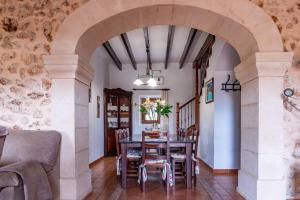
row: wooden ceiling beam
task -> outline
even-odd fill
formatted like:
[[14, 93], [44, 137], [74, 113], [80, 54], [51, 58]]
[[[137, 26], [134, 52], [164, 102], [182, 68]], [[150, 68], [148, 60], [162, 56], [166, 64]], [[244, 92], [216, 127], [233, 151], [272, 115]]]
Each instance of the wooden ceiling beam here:
[[109, 55], [112, 59], [113, 61], [121, 72], [122, 70], [122, 64], [118, 57], [117, 56], [115, 52], [108, 41], [107, 41], [103, 43], [103, 46]]
[[145, 27], [143, 28], [144, 34], [145, 43], [146, 47], [147, 61], [149, 68], [150, 69], [152, 69], [152, 64], [150, 51], [150, 47], [149, 34], [148, 27]]
[[131, 62], [134, 69], [137, 70], [137, 67], [135, 58], [133, 54], [132, 50], [128, 37], [126, 33], [124, 33], [120, 35], [122, 41], [124, 45], [126, 50]]
[[168, 32], [167, 46], [166, 50], [165, 63], [165, 69], [167, 69], [170, 55], [171, 50], [173, 42], [175, 27], [175, 25], [169, 25]]
[[207, 51], [211, 49], [215, 41], [215, 36], [210, 34], [209, 34], [206, 39], [204, 43], [198, 53], [194, 61], [195, 62], [201, 62], [202, 59], [205, 55], [205, 53], [208, 60], [209, 56], [208, 54], [207, 56]]
[[192, 29], [190, 30], [189, 35], [184, 48], [182, 55], [180, 59], [179, 65], [180, 69], [183, 68], [184, 65], [187, 57], [190, 51], [191, 47], [196, 35], [197, 31], [197, 29], [190, 28]]

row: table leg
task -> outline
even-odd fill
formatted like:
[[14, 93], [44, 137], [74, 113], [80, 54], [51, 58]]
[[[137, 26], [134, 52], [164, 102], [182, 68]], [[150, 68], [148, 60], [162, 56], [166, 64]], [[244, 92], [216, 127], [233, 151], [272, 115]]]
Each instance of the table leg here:
[[122, 171], [121, 176], [122, 174], [122, 180], [121, 184], [122, 188], [126, 188], [127, 186], [127, 145], [126, 143], [122, 143], [121, 145], [121, 149], [122, 155], [121, 154], [122, 167]]
[[192, 186], [192, 143], [186, 143], [186, 180], [187, 178], [186, 182], [186, 186], [187, 188], [191, 188]]

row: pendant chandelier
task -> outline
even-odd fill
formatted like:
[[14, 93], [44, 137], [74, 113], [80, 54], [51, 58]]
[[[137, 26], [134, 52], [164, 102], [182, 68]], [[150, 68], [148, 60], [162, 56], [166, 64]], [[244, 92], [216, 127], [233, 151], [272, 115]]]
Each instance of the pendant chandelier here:
[[158, 81], [160, 81], [160, 77], [158, 75], [157, 80], [155, 78], [157, 77], [154, 77], [154, 73], [157, 72], [161, 73], [161, 70], [150, 70], [149, 66], [147, 63], [146, 74], [142, 75], [137, 74], [137, 79], [132, 83], [139, 86], [142, 85], [146, 85], [150, 87], [157, 87], [158, 85]]

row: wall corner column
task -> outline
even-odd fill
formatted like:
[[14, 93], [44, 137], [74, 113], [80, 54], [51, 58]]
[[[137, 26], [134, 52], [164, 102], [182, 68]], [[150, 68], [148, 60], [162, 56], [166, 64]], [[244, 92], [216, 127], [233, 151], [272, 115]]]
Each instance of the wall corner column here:
[[60, 199], [82, 199], [91, 192], [92, 188], [91, 183], [91, 172], [89, 168], [89, 126], [88, 93], [89, 85], [93, 78], [94, 70], [77, 55], [48, 55], [43, 57], [44, 65], [47, 70], [52, 81], [52, 88], [51, 92], [52, 98], [52, 129], [59, 131], [62, 135], [62, 139], [60, 161]]
[[238, 180], [238, 192], [247, 199], [254, 200], [277, 199], [286, 199], [286, 187], [285, 174], [283, 159], [283, 105], [281, 97], [283, 89], [283, 78], [287, 69], [291, 66], [293, 54], [286, 52], [271, 52], [263, 53], [259, 52], [242, 61], [235, 69], [236, 78], [240, 81], [242, 87], [241, 96], [241, 163]]

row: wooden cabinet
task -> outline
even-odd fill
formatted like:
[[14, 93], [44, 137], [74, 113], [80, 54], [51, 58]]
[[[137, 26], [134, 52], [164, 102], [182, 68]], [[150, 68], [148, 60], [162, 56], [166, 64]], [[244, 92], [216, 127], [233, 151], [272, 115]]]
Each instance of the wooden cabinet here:
[[131, 136], [132, 134], [132, 92], [125, 91], [119, 88], [115, 89], [107, 89], [107, 88], [103, 90], [105, 95], [104, 100], [104, 111], [105, 109], [104, 116], [104, 134], [105, 156], [109, 156], [116, 155], [115, 130], [118, 129], [124, 129], [128, 128]]

